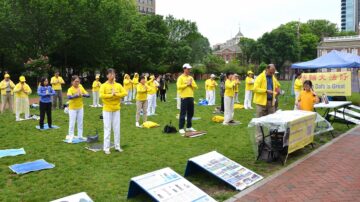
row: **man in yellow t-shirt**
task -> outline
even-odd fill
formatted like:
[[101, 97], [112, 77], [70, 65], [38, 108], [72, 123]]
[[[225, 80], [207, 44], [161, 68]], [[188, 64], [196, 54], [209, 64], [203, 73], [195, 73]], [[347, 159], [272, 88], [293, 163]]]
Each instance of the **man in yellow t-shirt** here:
[[104, 149], [105, 154], [110, 154], [110, 148], [111, 130], [113, 128], [115, 149], [119, 152], [123, 151], [120, 145], [120, 119], [121, 99], [128, 95], [123, 86], [115, 81], [116, 74], [114, 69], [107, 69], [107, 78], [108, 78], [107, 82], [103, 83], [100, 88], [100, 98], [102, 99], [103, 107], [103, 113], [104, 135], [104, 146], [103, 151]]
[[253, 89], [254, 85], [254, 73], [252, 71], [248, 71], [247, 74], [247, 76], [245, 80], [245, 91], [244, 108], [247, 109], [253, 109], [251, 105]]
[[[179, 92], [181, 100], [180, 114], [179, 121], [179, 133], [184, 135], [186, 131], [193, 132], [197, 131], [192, 127], [192, 120], [194, 113], [194, 90], [198, 88], [197, 85], [192, 76], [190, 76], [191, 70], [192, 68], [190, 64], [184, 64], [183, 67], [183, 73], [177, 80], [177, 89]], [[185, 116], [187, 119], [187, 125], [186, 130], [184, 129], [185, 123]]]
[[19, 80], [21, 81], [17, 84], [16, 85], [13, 92], [14, 92], [15, 96], [15, 105], [16, 117], [16, 121], [20, 121], [23, 119], [20, 119], [20, 114], [23, 113], [25, 114], [25, 119], [29, 119], [30, 117], [29, 103], [29, 99], [28, 97], [32, 92], [32, 91], [28, 84], [24, 83], [26, 82], [26, 80], [24, 76], [20, 76]]
[[63, 105], [62, 98], [62, 85], [66, 83], [64, 82], [63, 78], [59, 75], [59, 71], [56, 71], [55, 74], [56, 75], [52, 77], [50, 82], [52, 86], [53, 90], [55, 90], [56, 93], [53, 97], [53, 103], [52, 105], [53, 109], [56, 109], [57, 103], [58, 100], [59, 102], [59, 109], [62, 109]]
[[312, 86], [312, 82], [308, 80], [303, 83], [304, 90], [300, 92], [300, 96], [299, 94], [298, 100], [296, 100], [296, 104], [298, 109], [306, 111], [314, 111], [314, 104], [315, 104], [319, 103], [319, 99], [315, 92], [313, 91]]
[[96, 107], [103, 107], [100, 105], [99, 98], [99, 92], [101, 84], [100, 79], [100, 75], [96, 75], [95, 80], [92, 85], [93, 99], [93, 105], [91, 106]]
[[6, 73], [4, 76], [4, 81], [3, 79], [0, 83], [1, 95], [1, 104], [2, 102], [1, 109], [1, 113], [3, 113], [7, 103], [11, 112], [12, 110], [13, 112], [13, 105], [14, 107], [13, 100], [13, 89], [15, 88], [15, 84], [10, 80], [10, 75]]
[[146, 122], [147, 120], [147, 110], [148, 102], [147, 97], [148, 89], [149, 89], [147, 85], [146, 84], [145, 77], [143, 76], [141, 76], [139, 80], [140, 80], [140, 82], [137, 86], [136, 105], [137, 108], [136, 113], [136, 127], [141, 127], [139, 123], [140, 119], [140, 114], [142, 111], [143, 115], [143, 122]]
[[213, 74], [211, 74], [210, 79], [207, 79], [205, 83], [206, 95], [206, 100], [208, 101], [208, 105], [211, 106], [215, 105], [215, 99], [216, 95], [215, 94], [215, 90], [218, 85], [216, 81], [215, 80], [216, 76]]
[[296, 104], [300, 94], [300, 92], [304, 91], [303, 90], [303, 83], [301, 79], [302, 77], [301, 73], [297, 73], [296, 76], [296, 78], [294, 82], [294, 87], [295, 101], [295, 105], [294, 109], [298, 108], [297, 107]]
[[229, 73], [226, 74], [227, 80], [226, 78], [225, 84], [224, 103], [224, 118], [223, 125], [228, 125], [231, 123], [235, 123], [234, 119], [233, 121], [234, 109], [234, 105], [235, 97], [234, 99], [235, 93], [235, 89], [238, 84], [239, 81], [234, 77], [234, 74], [229, 72]]

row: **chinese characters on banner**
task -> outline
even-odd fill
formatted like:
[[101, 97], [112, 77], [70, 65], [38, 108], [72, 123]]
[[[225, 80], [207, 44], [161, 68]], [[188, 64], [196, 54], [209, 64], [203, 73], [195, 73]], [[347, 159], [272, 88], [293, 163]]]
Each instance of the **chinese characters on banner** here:
[[316, 116], [316, 114], [312, 114], [307, 116], [306, 116], [290, 122], [289, 124], [290, 130], [289, 140], [288, 145], [288, 154], [292, 153], [293, 152], [306, 146], [307, 145], [312, 143], [314, 138], [314, 131]]
[[324, 94], [326, 94], [330, 96], [351, 96], [351, 80], [352, 82], [351, 76], [351, 72], [327, 72], [323, 73], [303, 73], [302, 76], [302, 81], [309, 80], [311, 80], [313, 84], [313, 88], [315, 92], [319, 95]]

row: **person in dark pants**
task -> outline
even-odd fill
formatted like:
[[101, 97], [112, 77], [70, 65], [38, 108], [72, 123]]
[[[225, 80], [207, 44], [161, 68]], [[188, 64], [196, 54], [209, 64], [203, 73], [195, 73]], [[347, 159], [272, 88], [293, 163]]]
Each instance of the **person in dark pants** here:
[[40, 129], [44, 129], [44, 122], [45, 114], [46, 114], [49, 128], [52, 128], [52, 117], [51, 113], [52, 107], [52, 101], [51, 97], [55, 95], [56, 93], [49, 84], [48, 79], [46, 78], [42, 78], [39, 86], [37, 92], [40, 97], [40, 119], [39, 123]]
[[[188, 64], [184, 64], [183, 67], [183, 71], [184, 73], [178, 78], [177, 83], [177, 89], [179, 92], [181, 100], [179, 127], [179, 133], [181, 134], [185, 134], [185, 131], [191, 132], [195, 132], [196, 131], [192, 126], [192, 120], [194, 113], [194, 90], [197, 89], [197, 85], [194, 80], [192, 76], [190, 76], [190, 74], [192, 67]], [[185, 116], [187, 119], [187, 125], [186, 130], [184, 129], [185, 123]]]
[[160, 101], [165, 102], [166, 102], [166, 91], [168, 90], [168, 86], [165, 76], [162, 76], [160, 80], [160, 84], [159, 88], [160, 94]]

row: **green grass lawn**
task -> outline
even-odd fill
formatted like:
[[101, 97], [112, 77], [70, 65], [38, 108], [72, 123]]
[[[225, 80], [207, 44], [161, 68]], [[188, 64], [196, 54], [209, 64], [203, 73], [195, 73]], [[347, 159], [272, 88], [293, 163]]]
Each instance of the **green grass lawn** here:
[[[148, 118], [162, 125], [158, 129], [139, 129], [135, 127], [135, 105], [122, 106], [121, 113], [121, 143], [124, 153], [113, 153], [107, 157], [103, 152], [94, 153], [85, 149], [86, 144], [70, 145], [62, 142], [68, 132], [68, 115], [62, 111], [58, 110], [53, 113], [53, 124], [61, 127], [60, 129], [48, 131], [39, 131], [35, 129], [38, 121], [30, 121], [16, 122], [13, 114], [7, 113], [0, 115], [0, 149], [20, 148], [24, 147], [27, 154], [15, 157], [8, 157], [0, 159], [0, 201], [48, 201], [80, 192], [86, 192], [94, 201], [125, 201], [127, 194], [130, 178], [166, 167], [170, 167], [180, 174], [184, 174], [186, 163], [189, 158], [215, 150], [262, 175], [267, 176], [284, 167], [278, 163], [270, 164], [263, 162], [256, 162], [251, 139], [254, 130], [247, 128], [247, 124], [254, 116], [255, 110], [235, 110], [235, 119], [244, 123], [238, 126], [224, 126], [211, 122], [213, 107], [196, 107], [194, 115], [203, 119], [193, 123], [195, 129], [208, 131], [207, 135], [197, 138], [189, 139], [182, 137], [178, 134], [166, 135], [162, 133], [162, 127], [170, 121], [178, 126], [175, 94], [175, 84], [171, 84], [166, 103], [159, 103], [156, 112], [159, 115]], [[222, 201], [237, 193], [226, 185], [215, 179], [204, 174], [199, 174], [188, 179], [216, 199]], [[31, 173], [24, 175], [16, 175], [11, 172], [8, 166], [38, 159], [43, 159], [56, 165], [54, 169]], [[85, 136], [94, 134], [97, 127], [100, 132], [100, 138], [102, 141], [102, 122], [99, 118], [102, 109], [88, 107], [92, 100], [87, 98], [85, 102], [84, 131]], [[313, 150], [309, 147], [290, 155], [288, 162], [290, 164]], [[294, 101], [292, 97], [280, 97], [280, 109], [292, 109]], [[324, 134], [316, 138], [316, 148], [332, 139], [329, 134]], [[205, 96], [204, 82], [197, 82], [200, 88], [196, 92], [196, 100]], [[335, 134], [339, 135], [348, 129], [345, 124], [335, 123]], [[145, 201], [150, 200], [143, 195], [131, 201]], [[351, 99], [359, 104], [360, 97], [357, 93]], [[284, 90], [289, 89], [290, 82], [283, 82]], [[243, 101], [244, 93], [241, 85], [240, 100]], [[32, 110], [31, 114], [39, 114], [37, 110]], [[218, 96], [217, 103], [220, 101]]]

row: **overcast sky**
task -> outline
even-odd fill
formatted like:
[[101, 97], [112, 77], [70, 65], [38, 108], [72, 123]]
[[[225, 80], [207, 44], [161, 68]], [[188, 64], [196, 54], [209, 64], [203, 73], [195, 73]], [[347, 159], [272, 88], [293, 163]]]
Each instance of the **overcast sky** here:
[[212, 45], [224, 42], [234, 36], [238, 31], [240, 26], [243, 34], [247, 37], [256, 39], [266, 32], [268, 32], [282, 24], [290, 21], [299, 20], [305, 22], [310, 19], [326, 19], [331, 21], [340, 25], [340, 0], [220, 0], [156, 0], [156, 13], [164, 16], [171, 14], [177, 18], [184, 18], [196, 22], [201, 33], [209, 39]]

